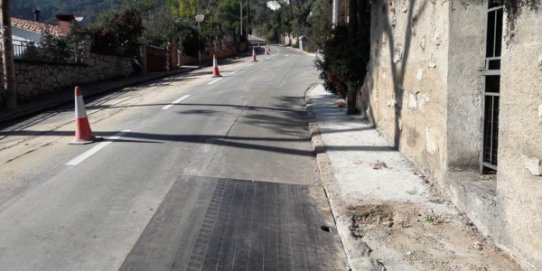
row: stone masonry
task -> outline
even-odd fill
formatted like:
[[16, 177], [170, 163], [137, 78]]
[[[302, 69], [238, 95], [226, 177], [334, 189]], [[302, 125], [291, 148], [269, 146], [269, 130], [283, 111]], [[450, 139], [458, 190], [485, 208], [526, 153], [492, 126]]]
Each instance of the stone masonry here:
[[75, 85], [93, 82], [118, 77], [124, 77], [133, 73], [133, 69], [130, 58], [117, 56], [90, 53], [86, 64], [65, 64], [49, 63], [31, 62], [16, 60], [15, 64], [18, 99], [22, 101], [30, 100], [34, 97], [44, 94], [54, 92], [64, 88], [71, 87]]
[[516, 19], [515, 30], [506, 27], [508, 13], [504, 13], [504, 30], [500, 60], [500, 101], [498, 105], [498, 163], [495, 175], [481, 172], [484, 134], [484, 95], [486, 59], [486, 31], [488, 19], [488, 1], [408, 0], [377, 0], [372, 6], [370, 74], [363, 88], [362, 103], [369, 104], [368, 113], [381, 134], [392, 142], [425, 174], [431, 176], [435, 184], [447, 194], [459, 209], [473, 221], [483, 234], [493, 239], [500, 247], [511, 255], [527, 270], [542, 270], [542, 89], [542, 16], [542, 10], [535, 11], [525, 8]]

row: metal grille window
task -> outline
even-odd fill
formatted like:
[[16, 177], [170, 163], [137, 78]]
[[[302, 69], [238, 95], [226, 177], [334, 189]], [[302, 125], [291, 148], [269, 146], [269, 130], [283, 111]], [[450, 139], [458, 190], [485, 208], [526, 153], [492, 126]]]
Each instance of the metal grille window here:
[[497, 168], [498, 132], [500, 80], [500, 70], [503, 27], [503, 6], [496, 0], [490, 0], [488, 4], [487, 29], [486, 40], [486, 57], [485, 78], [484, 101], [484, 121], [483, 140], [482, 163], [482, 172], [491, 173], [495, 172]]

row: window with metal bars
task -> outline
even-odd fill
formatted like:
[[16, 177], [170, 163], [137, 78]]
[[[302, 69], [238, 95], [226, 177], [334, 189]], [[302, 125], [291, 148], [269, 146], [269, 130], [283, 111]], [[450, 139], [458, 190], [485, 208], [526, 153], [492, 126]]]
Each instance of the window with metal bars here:
[[484, 100], [483, 146], [482, 155], [482, 171], [485, 173], [495, 173], [497, 169], [499, 111], [500, 85], [500, 70], [503, 27], [503, 6], [496, 0], [489, 0], [488, 5], [486, 40], [486, 58], [485, 77]]

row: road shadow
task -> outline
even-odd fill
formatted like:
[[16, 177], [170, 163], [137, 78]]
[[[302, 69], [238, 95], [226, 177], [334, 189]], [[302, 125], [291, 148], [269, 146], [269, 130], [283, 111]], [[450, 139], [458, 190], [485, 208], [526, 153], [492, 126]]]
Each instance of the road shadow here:
[[[278, 136], [265, 136], [261, 137], [212, 134], [173, 134], [138, 132], [134, 131], [123, 133], [121, 138], [113, 141], [120, 143], [165, 143], [170, 142], [200, 144], [208, 144], [226, 147], [250, 150], [254, 150], [303, 156], [313, 156], [321, 150], [305, 149], [300, 149], [297, 143], [304, 142], [310, 146], [311, 137], [308, 130], [309, 116], [301, 103], [304, 98], [293, 96], [274, 97], [273, 107], [231, 105], [223, 104], [178, 104], [181, 109], [178, 114], [185, 115], [220, 116], [226, 114], [223, 111], [205, 108], [214, 108], [218, 107], [239, 110], [234, 114], [240, 114], [237, 121], [238, 125], [247, 125], [249, 130], [253, 127], [263, 128], [270, 131]], [[0, 131], [0, 137], [17, 136], [57, 136], [73, 137], [74, 131], [49, 131], [16, 130], [12, 131]], [[368, 151], [390, 151], [390, 147], [360, 146], [327, 146], [326, 150], [355, 151], [363, 150]], [[95, 131], [95, 135], [107, 138], [116, 134], [120, 131]], [[323, 130], [322, 133], [337, 133], [341, 131], [329, 131]], [[182, 108], [196, 107], [200, 108], [182, 110]]]

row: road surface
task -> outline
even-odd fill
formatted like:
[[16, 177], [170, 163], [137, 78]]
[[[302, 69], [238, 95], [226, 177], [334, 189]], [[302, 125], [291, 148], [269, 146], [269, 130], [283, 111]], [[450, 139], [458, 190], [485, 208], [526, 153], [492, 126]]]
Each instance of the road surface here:
[[318, 78], [313, 62], [315, 58], [295, 49], [272, 47], [271, 55], [259, 55], [256, 63], [251, 63], [249, 57], [232, 60], [229, 64], [220, 66], [223, 77], [211, 79], [211, 69], [205, 69], [137, 86], [86, 102], [92, 130], [105, 141], [86, 145], [68, 145], [74, 136], [73, 105], [46, 112], [0, 131], [0, 270], [346, 270], [344, 255], [319, 178], [307, 126], [308, 118], [304, 105], [304, 93]]

